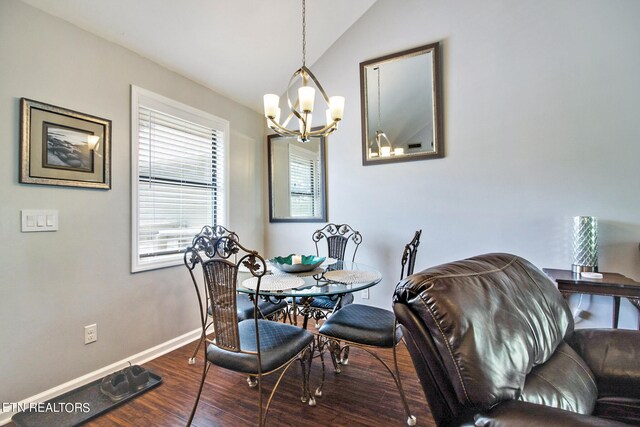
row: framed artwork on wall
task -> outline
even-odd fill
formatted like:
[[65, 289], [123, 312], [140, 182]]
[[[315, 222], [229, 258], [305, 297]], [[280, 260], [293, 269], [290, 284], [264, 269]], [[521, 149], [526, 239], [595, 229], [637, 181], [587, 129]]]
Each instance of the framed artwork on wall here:
[[20, 154], [21, 162], [19, 183], [66, 186], [105, 189], [111, 189], [111, 120], [101, 118], [24, 98], [21, 98], [21, 115]]

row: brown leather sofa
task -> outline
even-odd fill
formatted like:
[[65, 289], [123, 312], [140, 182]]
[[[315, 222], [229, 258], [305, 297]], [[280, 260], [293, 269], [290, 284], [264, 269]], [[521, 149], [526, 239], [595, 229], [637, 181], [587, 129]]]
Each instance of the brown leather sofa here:
[[439, 425], [511, 426], [591, 426], [640, 425], [640, 331], [601, 329], [574, 329], [572, 313], [553, 282], [540, 270], [523, 258], [507, 254], [488, 254], [434, 267], [408, 277], [397, 285], [394, 297], [394, 311], [403, 329], [408, 348], [435, 421]]

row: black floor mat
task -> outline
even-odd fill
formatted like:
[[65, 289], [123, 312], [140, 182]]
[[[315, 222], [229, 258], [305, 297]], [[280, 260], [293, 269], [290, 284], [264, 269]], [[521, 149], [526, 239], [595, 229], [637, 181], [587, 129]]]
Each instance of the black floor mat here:
[[149, 371], [149, 380], [144, 389], [131, 393], [123, 399], [117, 402], [113, 402], [99, 390], [102, 379], [97, 380], [40, 404], [37, 408], [31, 409], [18, 413], [11, 418], [17, 427], [43, 427], [47, 426], [65, 427], [76, 426], [107, 412], [121, 404], [126, 402], [163, 383], [161, 377]]

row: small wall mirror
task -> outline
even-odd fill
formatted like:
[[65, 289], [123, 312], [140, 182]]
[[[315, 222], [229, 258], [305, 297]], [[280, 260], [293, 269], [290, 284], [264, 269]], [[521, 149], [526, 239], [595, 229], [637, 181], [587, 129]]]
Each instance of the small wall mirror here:
[[313, 137], [309, 142], [301, 143], [296, 138], [277, 135], [268, 135], [268, 142], [269, 206], [270, 222], [327, 222], [326, 196], [325, 137]]
[[362, 153], [363, 165], [368, 165], [403, 161], [439, 158], [444, 156], [444, 145], [442, 133], [442, 107], [440, 97], [440, 60], [439, 43], [434, 43], [360, 63], [361, 102], [362, 108]]

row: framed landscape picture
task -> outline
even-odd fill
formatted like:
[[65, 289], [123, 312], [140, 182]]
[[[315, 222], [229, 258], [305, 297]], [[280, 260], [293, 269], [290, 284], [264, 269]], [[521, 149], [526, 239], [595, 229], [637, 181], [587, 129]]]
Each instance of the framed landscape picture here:
[[111, 189], [111, 121], [106, 119], [27, 99], [21, 98], [21, 164], [19, 182], [24, 183], [108, 189]]

